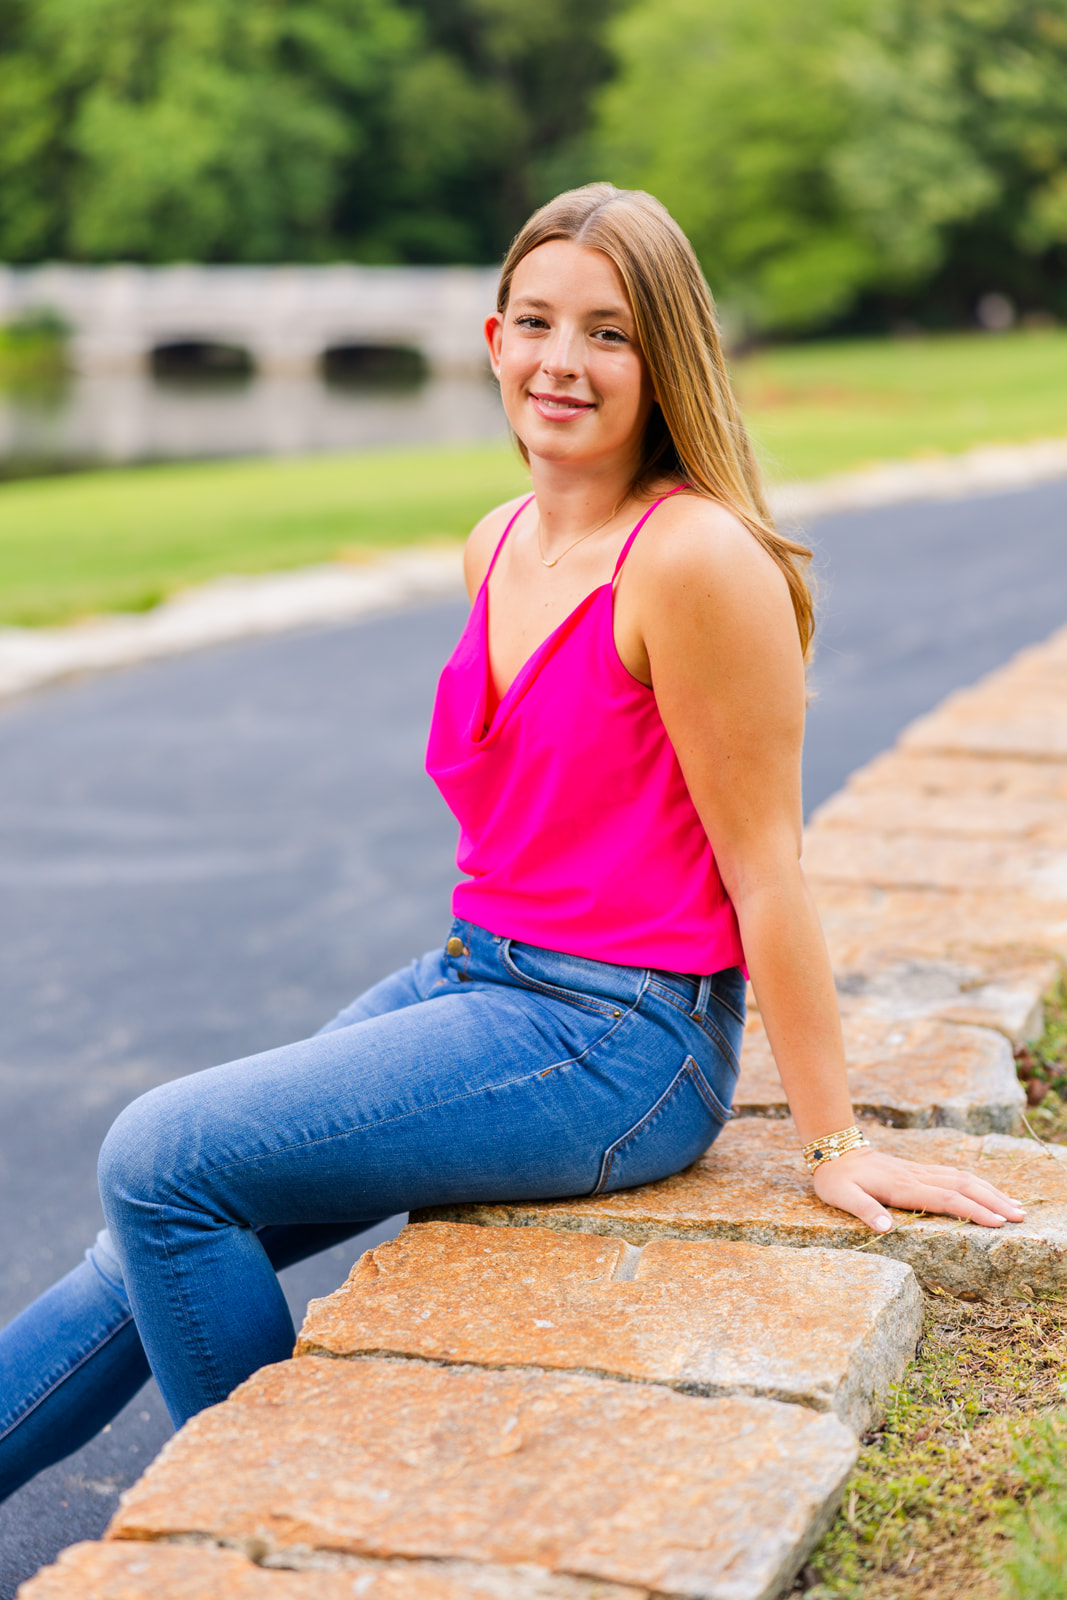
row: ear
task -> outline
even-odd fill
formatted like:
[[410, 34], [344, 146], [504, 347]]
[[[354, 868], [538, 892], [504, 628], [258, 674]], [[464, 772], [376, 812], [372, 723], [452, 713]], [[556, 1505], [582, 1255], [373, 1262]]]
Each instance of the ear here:
[[491, 365], [494, 375], [499, 379], [500, 356], [503, 327], [503, 319], [499, 313], [494, 313], [486, 319], [484, 326], [484, 334], [489, 351]]

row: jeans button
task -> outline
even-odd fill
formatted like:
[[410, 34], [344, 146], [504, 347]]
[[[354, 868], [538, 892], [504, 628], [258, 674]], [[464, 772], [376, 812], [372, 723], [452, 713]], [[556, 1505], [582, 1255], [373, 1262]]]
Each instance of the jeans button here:
[[448, 955], [452, 957], [457, 957], [466, 956], [469, 952], [461, 939], [456, 936], [451, 936], [448, 941], [445, 948]]

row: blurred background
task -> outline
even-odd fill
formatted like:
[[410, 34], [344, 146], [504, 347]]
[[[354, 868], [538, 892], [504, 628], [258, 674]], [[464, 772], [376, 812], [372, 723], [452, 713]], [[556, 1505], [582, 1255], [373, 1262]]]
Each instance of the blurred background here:
[[[599, 178], [657, 193], [692, 237], [715, 292], [744, 409], [773, 484], [1067, 434], [1067, 0], [164, 0], [0, 0], [0, 633], [151, 609], [174, 592], [222, 575], [364, 560], [382, 549], [460, 540], [484, 510], [525, 485], [478, 342], [502, 252], [530, 209], [564, 187]], [[0, 703], [0, 1110], [0, 1322], [77, 1261], [99, 1224], [94, 1154], [120, 1106], [155, 1083], [306, 1035], [368, 983], [445, 936], [455, 827], [421, 770], [434, 681], [466, 614], [459, 597], [353, 623], [244, 642], [84, 679]], [[998, 493], [893, 504], [809, 520], [821, 586], [821, 632], [805, 756], [805, 795], [816, 805], [916, 715], [1067, 618], [1067, 476]], [[151, 1384], [106, 1433], [0, 1507], [0, 1600], [74, 1537], [93, 1537], [170, 1430]], [[284, 1275], [294, 1312], [342, 1280], [356, 1244]]]
[[[328, 331], [288, 365], [247, 327], [309, 318], [343, 264], [418, 269], [493, 268], [530, 209], [564, 187], [598, 177], [653, 190], [690, 233], [717, 296], [743, 400], [772, 478], [807, 477], [887, 458], [1067, 432], [1067, 269], [1067, 0], [583, 0], [169, 0], [0, 0], [0, 380], [0, 477], [11, 479], [127, 462], [503, 441], [503, 424], [474, 343], [444, 362], [396, 316], [362, 332]], [[142, 576], [66, 594], [41, 592], [0, 554], [0, 617], [29, 623], [103, 606], [135, 605], [213, 568], [193, 556], [164, 568], [146, 551]], [[332, 510], [307, 517], [296, 539], [216, 540], [221, 570], [292, 563], [372, 540], [358, 520], [340, 537]], [[89, 349], [101, 321], [118, 330], [152, 294], [179, 294], [182, 264], [227, 270], [184, 280], [187, 299], [244, 301], [247, 317], [178, 311], [146, 325], [137, 349]], [[500, 476], [483, 450], [472, 462], [471, 495], [428, 527], [423, 507], [387, 536], [457, 535]], [[467, 273], [466, 323], [475, 330], [492, 276]], [[417, 304], [420, 272], [369, 276]], [[40, 550], [41, 533], [27, 501], [18, 521]], [[74, 273], [33, 271], [43, 263], [71, 263]]]

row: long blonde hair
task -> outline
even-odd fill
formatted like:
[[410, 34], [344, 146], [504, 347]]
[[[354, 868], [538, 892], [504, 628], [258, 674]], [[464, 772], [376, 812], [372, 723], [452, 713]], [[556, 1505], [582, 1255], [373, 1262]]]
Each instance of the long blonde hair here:
[[788, 584], [804, 656], [809, 656], [814, 628], [814, 605], [805, 573], [812, 551], [777, 532], [765, 498], [759, 469], [729, 382], [712, 296], [689, 241], [662, 204], [643, 190], [620, 190], [607, 183], [594, 183], [563, 193], [535, 212], [516, 237], [503, 264], [498, 294], [498, 312], [506, 313], [513, 276], [520, 261], [541, 243], [562, 238], [602, 252], [614, 263], [626, 288], [634, 316], [638, 340], [660, 403], [653, 407], [645, 437], [643, 456], [632, 486], [637, 492], [658, 478], [675, 476], [732, 511], [778, 564]]

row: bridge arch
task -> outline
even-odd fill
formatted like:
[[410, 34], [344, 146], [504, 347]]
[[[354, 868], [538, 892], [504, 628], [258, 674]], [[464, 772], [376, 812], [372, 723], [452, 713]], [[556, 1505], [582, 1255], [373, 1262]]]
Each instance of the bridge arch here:
[[148, 365], [154, 377], [167, 381], [184, 382], [225, 379], [244, 381], [255, 373], [255, 363], [251, 352], [242, 345], [204, 339], [176, 339], [155, 344], [149, 352]]
[[410, 345], [391, 343], [372, 343], [361, 340], [330, 344], [323, 352], [320, 359], [321, 372], [327, 382], [342, 387], [412, 388], [424, 381], [429, 374], [429, 363], [421, 350]]

